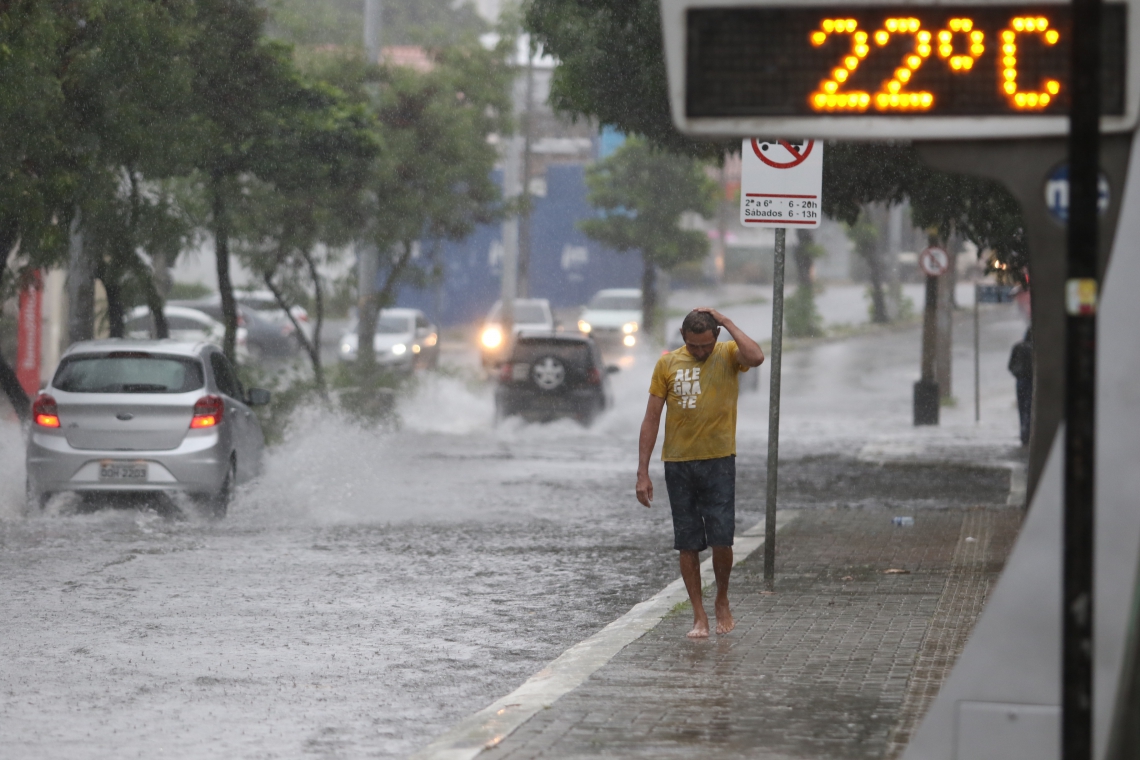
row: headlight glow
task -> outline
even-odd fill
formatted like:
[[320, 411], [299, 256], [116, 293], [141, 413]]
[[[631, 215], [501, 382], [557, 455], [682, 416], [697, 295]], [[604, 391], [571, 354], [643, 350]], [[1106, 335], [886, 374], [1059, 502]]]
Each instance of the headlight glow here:
[[407, 346], [404, 344], [397, 344], [391, 347], [392, 353], [397, 356], [402, 355], [407, 352]]
[[[623, 325], [622, 330], [623, 334], [630, 335], [638, 331], [639, 327], [638, 322], [632, 321]], [[628, 343], [627, 343], [627, 345], [633, 345]]]
[[503, 336], [500, 329], [496, 327], [489, 327], [482, 333], [481, 340], [482, 345], [488, 349], [494, 349], [499, 347], [503, 341]]
[[345, 354], [349, 353], [353, 350], [349, 343], [342, 343], [340, 346], [340, 351]]
[[626, 335], [623, 339], [623, 344], [628, 347], [633, 347], [636, 343], [636, 338], [632, 335]]
[[413, 344], [412, 349], [413, 353], [418, 355], [421, 351], [421, 346], [418, 344]]
[[438, 340], [438, 333], [431, 333], [425, 338], [424, 343], [427, 347], [431, 347], [435, 346]]
[[590, 333], [592, 329], [591, 324], [584, 320], [578, 320], [578, 327], [581, 333]]

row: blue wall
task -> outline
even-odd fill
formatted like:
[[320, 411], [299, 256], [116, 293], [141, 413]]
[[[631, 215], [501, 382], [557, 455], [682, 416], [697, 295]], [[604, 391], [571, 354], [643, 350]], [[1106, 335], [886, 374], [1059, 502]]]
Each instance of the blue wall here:
[[[531, 232], [530, 296], [549, 299], [553, 308], [583, 304], [599, 289], [611, 287], [638, 287], [640, 280], [640, 257], [636, 252], [618, 253], [587, 239], [576, 227], [577, 222], [596, 213], [587, 202], [583, 166], [550, 166], [546, 173], [547, 195], [533, 198]], [[479, 226], [464, 242], [440, 244], [439, 259], [443, 266], [443, 281], [438, 289], [403, 287], [398, 294], [397, 305], [422, 309], [438, 324], [445, 326], [472, 322], [484, 317], [500, 294], [501, 224]]]

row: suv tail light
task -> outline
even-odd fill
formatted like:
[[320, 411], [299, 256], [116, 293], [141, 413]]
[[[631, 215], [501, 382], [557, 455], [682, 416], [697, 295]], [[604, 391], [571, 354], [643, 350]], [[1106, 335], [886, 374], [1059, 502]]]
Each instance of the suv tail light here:
[[598, 368], [592, 367], [587, 370], [587, 382], [592, 385], [596, 385], [601, 383], [601, 374]]
[[224, 402], [220, 397], [213, 395], [208, 395], [196, 400], [193, 410], [193, 415], [190, 425], [191, 429], [207, 428], [216, 426], [221, 422], [224, 410]]
[[500, 365], [499, 381], [506, 384], [512, 380], [513, 370], [513, 366], [510, 362]]
[[32, 405], [33, 418], [35, 423], [40, 426], [50, 428], [60, 428], [60, 422], [58, 414], [57, 402], [53, 397], [44, 393], [37, 396]]

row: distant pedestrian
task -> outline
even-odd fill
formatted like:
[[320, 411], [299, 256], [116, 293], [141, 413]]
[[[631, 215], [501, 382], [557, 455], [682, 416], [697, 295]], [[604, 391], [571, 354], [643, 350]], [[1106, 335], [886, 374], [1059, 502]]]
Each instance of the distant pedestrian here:
[[[760, 346], [729, 319], [711, 308], [699, 308], [687, 314], [680, 328], [684, 346], [659, 358], [653, 374], [647, 410], [641, 427], [636, 489], [637, 498], [646, 508], [651, 506], [654, 488], [647, 469], [656, 443], [663, 407], [668, 406], [662, 457], [673, 520], [675, 548], [680, 551], [680, 568], [694, 612], [694, 623], [689, 638], [708, 638], [710, 625], [702, 601], [699, 552], [711, 545], [717, 590], [715, 609], [717, 634], [729, 633], [735, 626], [727, 595], [733, 559], [732, 549], [735, 527], [735, 439], [739, 373], [760, 365], [765, 358]], [[717, 343], [721, 327], [726, 328], [734, 340]]]
[[1028, 445], [1030, 437], [1033, 387], [1033, 356], [1031, 327], [1026, 331], [1024, 339], [1013, 345], [1007, 369], [1015, 376], [1017, 404], [1020, 421], [1020, 439], [1023, 446]]

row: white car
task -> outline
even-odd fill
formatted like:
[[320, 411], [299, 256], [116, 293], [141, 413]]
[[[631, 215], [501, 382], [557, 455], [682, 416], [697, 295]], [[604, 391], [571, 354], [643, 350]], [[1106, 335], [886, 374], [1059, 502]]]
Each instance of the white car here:
[[[548, 299], [524, 299], [520, 298], [513, 301], [513, 332], [515, 336], [524, 331], [532, 333], [554, 332], [554, 319]], [[479, 340], [483, 366], [488, 369], [498, 366], [504, 361], [508, 343], [505, 338], [502, 326], [502, 301], [496, 301], [483, 324]]]
[[[417, 366], [431, 368], [438, 366], [440, 346], [438, 330], [420, 310], [407, 308], [382, 309], [378, 315], [373, 344], [376, 362], [379, 366], [406, 372], [412, 372]], [[359, 346], [358, 325], [353, 325], [349, 332], [342, 336], [338, 348], [338, 354], [341, 361], [349, 362], [357, 360]]]
[[[225, 329], [223, 324], [203, 312], [189, 307], [166, 305], [163, 310], [169, 332], [168, 339], [186, 342], [206, 342], [220, 347], [224, 344]], [[131, 339], [144, 340], [157, 338], [154, 322], [149, 307], [140, 306], [131, 310], [124, 321], [124, 336]], [[236, 334], [236, 345], [238, 356], [243, 362], [248, 356], [248, 334], [246, 328], [238, 326]]]
[[640, 289], [632, 288], [606, 289], [598, 291], [587, 305], [578, 322], [578, 327], [581, 332], [592, 336], [598, 344], [603, 346], [618, 345], [633, 347], [637, 344], [639, 327], [642, 317], [642, 294]]

